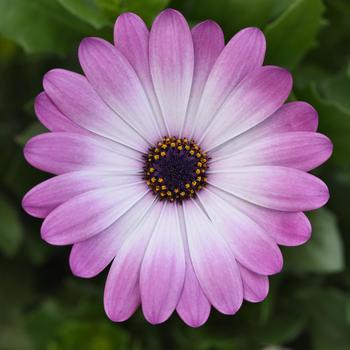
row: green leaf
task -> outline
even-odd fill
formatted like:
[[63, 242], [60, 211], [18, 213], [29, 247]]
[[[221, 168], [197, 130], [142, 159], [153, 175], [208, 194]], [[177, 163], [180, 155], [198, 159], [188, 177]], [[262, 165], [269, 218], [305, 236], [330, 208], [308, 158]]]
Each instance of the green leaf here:
[[264, 27], [274, 12], [275, 0], [229, 0], [231, 1], [223, 0], [202, 0], [199, 5], [198, 0], [187, 0], [189, 1], [176, 0], [170, 4], [184, 13], [188, 20], [199, 22], [210, 18], [217, 21], [224, 28], [225, 35], [232, 36], [237, 31], [244, 27], [251, 26]]
[[312, 226], [313, 232], [310, 241], [301, 247], [294, 248], [288, 248], [285, 253], [286, 269], [293, 272], [300, 273], [305, 273], [309, 272], [318, 273], [332, 273], [342, 271], [344, 267], [344, 261], [342, 241], [338, 228], [335, 216], [328, 210], [324, 208], [311, 213], [309, 216]]
[[78, 43], [81, 38], [91, 33], [91, 27], [81, 21], [66, 10], [55, 0], [37, 0], [33, 1], [23, 0], [0, 0], [0, 33], [4, 36], [16, 42], [28, 53], [45, 52], [51, 52], [61, 54], [72, 48], [73, 45]]
[[[120, 8], [121, 12], [134, 12], [141, 16], [146, 23], [150, 25], [154, 19], [156, 15], [168, 5], [169, 0], [148, 0], [144, 1], [136, 0], [120, 0]], [[106, 2], [110, 0], [98, 0]]]
[[303, 329], [305, 325], [305, 316], [298, 310], [293, 310], [291, 307], [288, 311], [284, 310], [286, 312], [281, 312], [270, 320], [268, 324], [265, 326], [257, 329], [255, 336], [258, 336], [260, 341], [269, 344], [282, 344], [286, 342], [294, 339], [300, 334]]
[[314, 350], [348, 350], [350, 342], [350, 326], [347, 322], [346, 311], [346, 306], [350, 297], [342, 292], [332, 289], [327, 289], [319, 292], [312, 296], [307, 307], [311, 309], [311, 332], [313, 347]]
[[346, 164], [349, 162], [350, 146], [349, 138], [350, 132], [350, 111], [343, 108], [335, 102], [326, 98], [322, 98], [320, 94], [317, 90], [315, 84], [312, 84], [304, 89], [295, 91], [298, 99], [302, 99], [307, 101], [315, 107], [319, 115], [319, 131], [327, 135], [332, 141], [334, 146], [333, 153], [329, 161], [338, 164]]
[[316, 36], [324, 23], [322, 16], [325, 8], [321, 0], [297, 0], [288, 7], [286, 11], [282, 13], [279, 17], [265, 28], [265, 32], [267, 40], [267, 55], [266, 59], [267, 63], [284, 66], [291, 69], [295, 67], [307, 52], [316, 45]]
[[98, 350], [114, 350], [112, 349], [126, 350], [130, 349], [130, 345], [129, 335], [119, 327], [106, 321], [108, 320], [97, 322], [92, 322], [81, 320], [66, 320], [59, 327], [57, 336], [58, 340], [50, 342], [48, 348], [53, 350], [55, 349], [66, 350], [75, 349]]
[[24, 146], [27, 141], [31, 138], [42, 133], [47, 132], [47, 130], [43, 125], [38, 122], [34, 122], [19, 135], [18, 136], [17, 135], [15, 139], [18, 145], [23, 146]]
[[329, 79], [321, 86], [322, 90], [327, 99], [331, 100], [335, 103], [341, 108], [346, 109], [350, 114], [350, 65], [346, 72], [343, 71], [336, 75], [334, 75]]
[[[98, 29], [102, 28], [106, 26], [110, 26], [114, 23], [110, 18], [107, 12], [103, 7], [99, 0], [57, 0], [61, 5], [75, 16], [84, 21], [90, 24], [94, 27]], [[113, 1], [109, 0], [109, 4], [112, 5], [116, 16], [117, 13], [119, 0]]]
[[19, 248], [23, 237], [23, 228], [19, 217], [16, 209], [4, 196], [0, 195], [0, 251], [7, 256], [11, 256], [15, 255]]

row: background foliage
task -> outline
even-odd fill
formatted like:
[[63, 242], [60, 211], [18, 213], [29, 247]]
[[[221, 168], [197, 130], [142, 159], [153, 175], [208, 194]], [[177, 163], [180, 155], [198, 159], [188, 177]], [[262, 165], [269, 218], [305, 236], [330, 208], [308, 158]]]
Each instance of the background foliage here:
[[[312, 350], [350, 350], [350, 269], [347, 263], [350, 252], [350, 217], [349, 213], [350, 183], [350, 1], [345, 0], [58, 0], [0, 0], [0, 272], [1, 276], [0, 299], [0, 350], [66, 350], [75, 349], [98, 350], [180, 349], [189, 350], [279, 350], [283, 349]], [[245, 304], [237, 315], [229, 317], [214, 312], [206, 325], [198, 329], [187, 328], [175, 315], [163, 325], [155, 327], [148, 324], [139, 313], [125, 324], [113, 324], [104, 315], [102, 303], [104, 275], [91, 280], [74, 279], [68, 268], [69, 247], [50, 247], [39, 238], [40, 222], [23, 213], [20, 206], [21, 196], [46, 176], [24, 163], [21, 147], [29, 137], [43, 131], [33, 113], [33, 98], [42, 90], [41, 79], [46, 70], [56, 67], [79, 70], [76, 54], [79, 41], [89, 35], [111, 38], [112, 26], [116, 16], [123, 11], [135, 11], [150, 24], [158, 11], [167, 6], [180, 8], [192, 25], [205, 18], [213, 18], [221, 24], [228, 38], [236, 31], [245, 26], [259, 26], [265, 31], [268, 41], [267, 63], [281, 65], [291, 70], [295, 78], [292, 99], [307, 100], [317, 108], [320, 118], [319, 129], [331, 137], [334, 143], [334, 156], [317, 173], [330, 187], [331, 199], [326, 208], [310, 214], [313, 225], [313, 238], [303, 247], [285, 249], [285, 269], [280, 275], [271, 277], [271, 291], [267, 300], [259, 304]]]

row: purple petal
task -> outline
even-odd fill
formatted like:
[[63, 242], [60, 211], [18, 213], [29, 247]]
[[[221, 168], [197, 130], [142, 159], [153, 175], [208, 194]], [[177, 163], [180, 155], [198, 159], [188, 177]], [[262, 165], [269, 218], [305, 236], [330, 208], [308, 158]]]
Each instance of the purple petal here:
[[211, 164], [212, 171], [227, 169], [233, 169], [237, 167], [265, 165], [274, 165], [294, 168], [306, 171], [312, 170], [326, 161], [330, 156], [332, 152], [332, 144], [328, 137], [321, 134], [313, 132], [287, 132], [285, 133], [271, 135], [257, 140], [252, 140], [248, 146], [244, 147], [227, 157], [215, 158]]
[[282, 255], [277, 245], [256, 222], [251, 219], [232, 206], [226, 201], [209, 190], [198, 194], [201, 202], [217, 230], [222, 236], [232, 251], [237, 261], [247, 268], [259, 274], [270, 275], [281, 271], [283, 264], [283, 260]]
[[24, 155], [27, 161], [33, 166], [41, 170], [56, 174], [62, 174], [68, 172], [84, 170], [112, 170], [116, 172], [134, 173], [138, 172], [141, 162], [136, 158], [140, 158], [139, 153], [115, 143], [107, 140], [102, 141], [89, 136], [63, 132], [53, 132], [35, 136], [28, 141], [24, 149]]
[[239, 135], [215, 150], [214, 154], [218, 157], [228, 155], [248, 145], [254, 140], [258, 140], [262, 138], [286, 132], [301, 131], [316, 131], [318, 122], [318, 115], [314, 108], [310, 105], [304, 102], [297, 101], [288, 103], [279, 108], [278, 110], [262, 122], [254, 127]]
[[128, 125], [114, 112], [109, 108], [97, 94], [85, 77], [76, 73], [61, 69], [54, 69], [45, 74], [43, 84], [46, 92], [59, 109], [70, 119], [76, 124], [92, 132], [143, 152], [147, 146], [146, 142]]
[[204, 324], [207, 320], [209, 316], [210, 312], [211, 306], [209, 302], [202, 289], [194, 270], [193, 265], [191, 261], [190, 254], [187, 241], [186, 236], [186, 231], [185, 227], [182, 227], [184, 239], [186, 239], [184, 243], [185, 247], [186, 267], [186, 271], [183, 289], [176, 309], [179, 315], [185, 323], [192, 327], [198, 327]]
[[296, 169], [274, 166], [259, 166], [255, 167], [250, 167], [238, 168], [233, 171], [212, 173], [210, 177], [210, 183], [227, 191], [243, 199], [253, 203], [267, 208], [284, 211], [304, 211], [317, 209], [325, 205], [329, 198], [329, 194], [327, 186], [319, 179], [312, 175]]
[[142, 305], [142, 309], [146, 319], [153, 324], [161, 323], [168, 319], [177, 306], [183, 286], [185, 274], [185, 255], [178, 215], [176, 209], [172, 203], [165, 203], [162, 213], [152, 235], [145, 254], [142, 264], [140, 278], [140, 285]]
[[103, 231], [124, 214], [144, 196], [147, 190], [143, 183], [136, 183], [131, 185], [93, 190], [74, 197], [63, 204], [51, 212], [44, 221], [41, 230], [42, 238], [49, 243], [56, 245], [66, 245], [82, 241]]
[[190, 255], [196, 275], [205, 294], [209, 301], [216, 309], [225, 314], [234, 314], [240, 308], [243, 298], [243, 294], [242, 283], [238, 266], [236, 261], [233, 256], [231, 251], [219, 233], [219, 228], [212, 223], [205, 214], [202, 209], [198, 207], [196, 203], [188, 201], [184, 201], [183, 205]]
[[101, 39], [95, 38], [86, 38], [81, 43], [79, 49], [79, 60], [84, 72], [92, 86], [101, 97], [126, 123], [132, 127], [150, 143], [152, 144], [158, 140], [161, 134], [159, 133], [158, 126], [154, 118], [153, 112], [141, 83], [135, 71], [123, 54], [115, 47], [109, 43]]
[[151, 74], [156, 94], [166, 123], [167, 131], [172, 135], [179, 135], [184, 122], [192, 84], [194, 60], [193, 45], [191, 33], [185, 18], [176, 10], [168, 9], [160, 13], [153, 23], [150, 34], [149, 49], [149, 58]]
[[64, 131], [78, 133], [86, 134], [85, 130], [81, 128], [70, 120], [65, 115], [60, 112], [45, 92], [41, 92], [36, 98], [34, 104], [35, 113], [40, 121], [48, 130], [53, 131]]
[[135, 70], [143, 86], [151, 104], [154, 113], [161, 130], [165, 130], [165, 126], [162, 114], [154, 89], [150, 72], [149, 59], [149, 32], [146, 25], [140, 17], [133, 13], [124, 13], [117, 18], [114, 29], [114, 39], [115, 45], [128, 60]]
[[152, 235], [154, 229], [159, 219], [163, 205], [158, 202], [146, 214], [140, 221], [135, 222], [135, 225], [127, 240], [120, 249], [110, 269], [106, 283], [104, 297], [104, 305], [106, 313], [111, 320], [119, 322], [128, 319], [134, 312], [140, 303], [140, 291], [139, 284], [141, 264], [149, 241]]
[[243, 283], [244, 299], [251, 302], [260, 302], [265, 299], [268, 294], [269, 288], [269, 282], [267, 276], [257, 274], [247, 269], [241, 265], [239, 265], [241, 275]]
[[246, 28], [237, 33], [229, 42], [223, 50], [214, 65], [209, 75], [208, 80], [205, 86], [196, 117], [196, 121], [193, 125], [191, 135], [198, 140], [206, 129], [209, 123], [225, 101], [232, 91], [243, 78], [249, 73], [262, 65], [265, 53], [266, 42], [263, 33], [257, 28]]
[[290, 246], [296, 246], [304, 243], [311, 237], [311, 224], [305, 215], [301, 212], [286, 212], [278, 211], [266, 208], [250, 203], [228, 193], [222, 191], [212, 186], [208, 186], [208, 189], [228, 202], [253, 220], [265, 230], [265, 232], [279, 244]]
[[22, 204], [24, 209], [31, 215], [40, 218], [44, 218], [53, 210], [68, 200], [76, 196], [85, 192], [99, 188], [103, 188], [116, 186], [134, 182], [137, 175], [133, 177], [129, 176], [123, 176], [111, 173], [109, 174], [101, 172], [82, 171], [68, 173], [57, 176], [43, 182], [33, 188], [24, 196]]
[[217, 58], [224, 47], [224, 36], [220, 27], [216, 22], [209, 20], [197, 24], [192, 30], [192, 35], [194, 50], [194, 72], [190, 98], [186, 117], [184, 129], [182, 133], [184, 136], [189, 135], [194, 122], [198, 107], [207, 78]]
[[258, 68], [249, 74], [233, 91], [215, 117], [211, 121], [205, 133], [200, 136], [208, 151], [213, 149], [260, 123], [281, 107], [287, 98], [292, 88], [292, 78], [289, 72], [282, 68], [271, 66], [266, 66]]
[[71, 269], [74, 275], [81, 277], [88, 278], [93, 277], [100, 273], [114, 258], [119, 252], [122, 245], [129, 236], [131, 231], [134, 227], [135, 223], [139, 221], [149, 209], [154, 199], [153, 195], [149, 193], [142, 198], [123, 215], [110, 226], [100, 233], [81, 242], [75, 243], [72, 248], [69, 261]]

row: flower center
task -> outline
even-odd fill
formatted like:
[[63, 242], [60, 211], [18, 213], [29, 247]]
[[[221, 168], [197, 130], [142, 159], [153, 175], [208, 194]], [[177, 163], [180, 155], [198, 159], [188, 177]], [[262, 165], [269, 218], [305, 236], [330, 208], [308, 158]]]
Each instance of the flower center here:
[[149, 188], [161, 199], [166, 199], [172, 202], [181, 202], [186, 199], [195, 197], [197, 191], [201, 190], [206, 184], [207, 179], [205, 174], [208, 167], [208, 157], [204, 151], [193, 141], [186, 138], [164, 137], [155, 147], [151, 147], [145, 156], [144, 177]]

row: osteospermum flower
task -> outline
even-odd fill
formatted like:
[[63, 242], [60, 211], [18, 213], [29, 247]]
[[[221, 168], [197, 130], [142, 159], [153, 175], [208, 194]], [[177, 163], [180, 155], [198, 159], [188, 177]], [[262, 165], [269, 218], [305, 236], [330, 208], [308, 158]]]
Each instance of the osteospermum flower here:
[[188, 325], [199, 326], [207, 320], [212, 306], [224, 314], [235, 314], [244, 300], [255, 302], [263, 300], [268, 292], [268, 277], [282, 269], [282, 256], [278, 245], [297, 246], [310, 239], [311, 226], [303, 212], [323, 206], [329, 198], [328, 189], [322, 181], [307, 172], [324, 162], [331, 155], [332, 145], [328, 138], [316, 132], [318, 114], [308, 103], [292, 102], [284, 104], [292, 88], [292, 77], [286, 70], [275, 66], [262, 66], [265, 52], [264, 34], [258, 28], [246, 28], [235, 35], [225, 47], [223, 33], [214, 21], [204, 21], [191, 30], [181, 13], [169, 9], [158, 15], [150, 31], [136, 14], [126, 13], [117, 18], [114, 34], [115, 46], [98, 38], [84, 38], [79, 48], [79, 60], [85, 75], [59, 69], [50, 70], [44, 77], [44, 91], [36, 98], [35, 109], [39, 119], [51, 131], [30, 139], [24, 150], [26, 160], [36, 168], [57, 175], [32, 189], [23, 200], [24, 209], [34, 217], [44, 218], [41, 233], [43, 240], [55, 245], [73, 245], [70, 257], [70, 265], [74, 275], [88, 278], [96, 275], [112, 262], [105, 287], [104, 302], [105, 310], [110, 320], [121, 321], [128, 319], [140, 305], [147, 320], [152, 323], [164, 322], [175, 310]]

